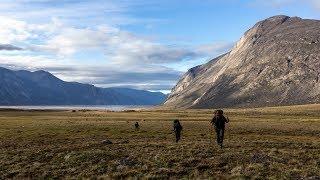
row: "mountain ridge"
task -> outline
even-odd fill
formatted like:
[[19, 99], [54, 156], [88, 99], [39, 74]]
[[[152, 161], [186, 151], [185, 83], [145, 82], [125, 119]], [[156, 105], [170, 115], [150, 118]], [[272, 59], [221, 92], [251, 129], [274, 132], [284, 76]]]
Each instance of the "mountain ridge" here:
[[257, 23], [245, 33], [235, 45], [231, 51], [212, 60], [205, 64], [198, 66], [184, 74], [172, 91], [163, 105], [170, 107], [203, 108], [226, 107], [254, 107], [280, 105], [315, 103], [320, 102], [320, 87], [319, 82], [320, 56], [320, 48], [318, 44], [320, 41], [320, 21], [280, 15], [271, 17]]
[[67, 82], [60, 79], [48, 72], [43, 70], [31, 72], [30, 71], [22, 70], [15, 71], [0, 67], [0, 105], [157, 105], [163, 102], [166, 96], [159, 92], [153, 92], [142, 90], [138, 90], [127, 88], [100, 88], [93, 85], [74, 82]]

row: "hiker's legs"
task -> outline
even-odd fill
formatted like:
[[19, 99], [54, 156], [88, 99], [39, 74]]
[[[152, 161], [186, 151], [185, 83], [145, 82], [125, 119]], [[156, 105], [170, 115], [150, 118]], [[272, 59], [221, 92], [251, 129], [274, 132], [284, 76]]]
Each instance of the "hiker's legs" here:
[[178, 142], [180, 140], [181, 136], [181, 132], [175, 132], [176, 138], [176, 142]]
[[221, 129], [220, 132], [220, 143], [223, 144], [224, 136], [224, 129]]
[[220, 129], [216, 128], [215, 127], [216, 135], [217, 144], [220, 144], [220, 140], [221, 142], [220, 137]]
[[222, 146], [224, 137], [224, 129], [219, 129], [217, 128], [215, 129], [216, 131], [217, 144]]
[[224, 133], [224, 129], [220, 129], [219, 134], [219, 140], [220, 140], [218, 144], [219, 144], [221, 148], [223, 147]]

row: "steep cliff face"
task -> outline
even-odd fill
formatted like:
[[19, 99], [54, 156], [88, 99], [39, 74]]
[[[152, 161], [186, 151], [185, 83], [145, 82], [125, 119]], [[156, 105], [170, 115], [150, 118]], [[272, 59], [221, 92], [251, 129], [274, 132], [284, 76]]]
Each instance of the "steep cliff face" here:
[[297, 17], [279, 16], [275, 16], [259, 22], [243, 35], [230, 52], [212, 60], [206, 64], [190, 69], [182, 78], [174, 88], [164, 104], [171, 107], [185, 107], [202, 108], [225, 107], [242, 107], [265, 106], [298, 104], [315, 103], [320, 103], [320, 21], [303, 19]]

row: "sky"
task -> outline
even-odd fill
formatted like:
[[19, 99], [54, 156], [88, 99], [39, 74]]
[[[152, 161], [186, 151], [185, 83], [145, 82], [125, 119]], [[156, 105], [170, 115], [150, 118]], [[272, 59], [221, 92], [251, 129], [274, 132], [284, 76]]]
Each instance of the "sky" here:
[[297, 16], [308, 19], [320, 19], [320, 0], [197, 0], [0, 0], [0, 66], [14, 70], [45, 70], [66, 81], [74, 81], [93, 84], [98, 87], [126, 87], [154, 91], [169, 92], [179, 79], [188, 69], [229, 51], [245, 32], [259, 21], [272, 16], [279, 15]]

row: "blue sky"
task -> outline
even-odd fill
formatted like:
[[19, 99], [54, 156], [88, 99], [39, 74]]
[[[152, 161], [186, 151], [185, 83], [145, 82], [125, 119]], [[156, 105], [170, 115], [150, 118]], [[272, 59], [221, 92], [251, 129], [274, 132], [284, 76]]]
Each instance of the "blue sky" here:
[[167, 92], [171, 89], [186, 70], [196, 65], [201, 64], [217, 56], [230, 50], [235, 42], [241, 37], [243, 33], [259, 21], [272, 16], [280, 14], [320, 20], [320, 0], [201, 0], [99, 0], [0, 0], [0, 66], [12, 69], [46, 70], [67, 81], [76, 81], [93, 84], [100, 87], [112, 87], [117, 86]]

